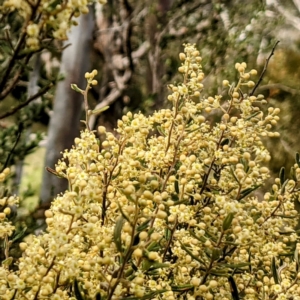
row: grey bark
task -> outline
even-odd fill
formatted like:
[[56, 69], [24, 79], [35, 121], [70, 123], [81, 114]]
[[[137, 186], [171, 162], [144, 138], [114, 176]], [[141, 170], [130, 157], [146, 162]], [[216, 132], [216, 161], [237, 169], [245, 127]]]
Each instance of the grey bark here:
[[[79, 25], [72, 28], [65, 45], [72, 44], [63, 51], [60, 73], [64, 74], [65, 79], [58, 83], [55, 97], [53, 110], [49, 126], [45, 162], [45, 166], [54, 169], [56, 164], [61, 156], [61, 152], [65, 149], [70, 149], [74, 142], [74, 138], [79, 135], [81, 113], [83, 100], [82, 95], [70, 89], [70, 85], [75, 82], [80, 88], [85, 88], [86, 82], [84, 76], [85, 72], [89, 71], [90, 61], [90, 51], [92, 47], [92, 33], [94, 26], [92, 8], [87, 15], [81, 16], [78, 20]], [[40, 204], [43, 206], [48, 206], [53, 198], [58, 194], [67, 190], [67, 180], [58, 178], [44, 170], [40, 196]]]

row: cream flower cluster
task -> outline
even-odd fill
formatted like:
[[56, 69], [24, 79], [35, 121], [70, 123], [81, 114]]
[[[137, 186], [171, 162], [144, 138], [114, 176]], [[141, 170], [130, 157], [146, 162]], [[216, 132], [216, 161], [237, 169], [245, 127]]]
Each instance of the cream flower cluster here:
[[12, 207], [19, 204], [19, 198], [15, 196], [6, 196], [7, 192], [5, 189], [4, 182], [8, 177], [10, 173], [10, 169], [9, 168], [5, 168], [0, 174], [0, 184], [1, 182], [0, 191], [0, 239], [4, 239], [10, 237], [16, 228], [9, 221], [10, 216], [12, 213]]
[[[299, 243], [295, 229], [297, 214], [293, 203], [299, 196], [300, 167], [296, 164], [293, 168], [294, 179], [286, 180], [282, 176], [276, 179], [271, 191], [261, 197], [255, 192], [269, 176], [269, 170], [264, 164], [271, 159], [260, 138], [279, 135], [271, 130], [278, 120], [279, 108], [269, 108], [265, 113], [258, 104], [266, 103], [262, 95], [250, 96], [245, 92], [256, 84], [249, 79], [257, 73], [254, 69], [247, 73], [245, 63], [236, 64], [239, 80], [237, 86], [224, 80], [224, 86], [229, 88], [224, 95], [206, 97], [203, 93], [203, 77], [200, 52], [193, 45], [187, 44], [179, 57], [182, 62], [179, 71], [182, 75], [182, 83], [169, 86], [171, 92], [168, 98], [172, 105], [171, 109], [162, 109], [147, 117], [140, 113], [134, 114], [129, 112], [118, 121], [117, 136], [109, 132], [101, 125], [97, 132], [105, 138], [101, 142], [93, 131], [86, 130], [76, 139], [73, 148], [65, 151], [55, 170], [56, 174], [67, 179], [69, 183], [69, 190], [55, 198], [50, 209], [45, 213], [48, 226], [45, 233], [20, 244], [23, 254], [18, 263], [18, 271], [14, 273], [2, 268], [0, 294], [1, 299], [56, 299], [75, 299], [74, 291], [92, 299], [99, 295], [104, 299], [162, 299], [166, 300], [181, 299], [230, 299], [240, 297], [244, 299], [300, 299]], [[210, 112], [222, 114], [218, 122], [209, 121]]]
[[[41, 39], [48, 37], [52, 37], [59, 40], [67, 40], [67, 34], [71, 26], [76, 24], [75, 18], [83, 14], [89, 13], [89, 5], [97, 0], [73, 0], [61, 1], [51, 0], [53, 1], [45, 0], [32, 1], [10, 0], [4, 0], [2, 5], [0, 5], [0, 13], [5, 14], [12, 12], [17, 13], [16, 18], [20, 18], [24, 20], [26, 35], [26, 43], [27, 47], [33, 50], [38, 50], [41, 46]], [[99, 0], [100, 4], [105, 4], [107, 0]], [[39, 19], [37, 23], [33, 23], [35, 19]], [[37, 18], [35, 14], [39, 14]]]

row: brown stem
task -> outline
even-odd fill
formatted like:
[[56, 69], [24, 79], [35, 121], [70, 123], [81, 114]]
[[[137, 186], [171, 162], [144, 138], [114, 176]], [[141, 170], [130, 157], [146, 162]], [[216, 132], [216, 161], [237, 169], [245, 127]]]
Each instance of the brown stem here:
[[204, 284], [205, 283], [211, 269], [212, 269], [213, 263], [214, 262], [212, 258], [210, 262], [210, 263], [207, 269], [206, 268], [206, 272], [204, 276], [201, 281], [201, 284]]
[[170, 240], [169, 238], [168, 243], [165, 249], [163, 254], [162, 261], [164, 262], [166, 254], [167, 254], [168, 249], [169, 249], [174, 235], [178, 221], [177, 217], [176, 216], [175, 223], [172, 230], [171, 231]]
[[131, 251], [134, 241], [135, 232], [135, 228], [137, 223], [138, 217], [138, 208], [137, 203], [136, 203], [135, 217], [133, 229], [131, 235], [131, 239], [130, 244], [126, 252], [126, 254], [124, 258], [124, 260], [120, 269], [119, 269], [117, 277], [115, 282], [111, 288], [108, 295], [107, 300], [111, 300], [113, 296], [114, 292], [116, 288], [120, 282], [120, 280], [124, 272], [127, 262], [129, 259], [132, 253], [132, 251]]
[[[206, 187], [207, 182], [211, 171], [213, 167], [214, 163], [216, 159], [215, 155], [214, 157], [213, 155], [213, 159], [210, 165], [209, 169], [205, 175], [204, 181], [202, 187], [200, 191], [200, 196], [203, 193]], [[224, 135], [225, 130], [223, 130], [219, 139], [217, 143], [217, 147], [216, 150], [220, 149], [219, 148]]]
[[259, 79], [255, 85], [253, 89], [250, 93], [250, 96], [252, 96], [260, 84], [266, 71], [270, 60], [273, 55], [274, 55], [275, 51], [276, 48], [280, 41], [276, 41], [275, 45], [274, 45], [270, 54], [266, 60], [263, 70], [259, 78]]
[[104, 185], [102, 197], [103, 198], [102, 201], [102, 227], [104, 224], [106, 213], [106, 203], [107, 187], [108, 182], [107, 179], [107, 172], [104, 172]]
[[51, 84], [41, 89], [40, 90], [39, 92], [34, 95], [30, 97], [24, 102], [17, 106], [13, 108], [9, 111], [1, 115], [0, 114], [0, 119], [2, 119], [12, 115], [16, 113], [17, 111], [26, 106], [31, 102], [44, 94], [53, 86], [52, 82]]

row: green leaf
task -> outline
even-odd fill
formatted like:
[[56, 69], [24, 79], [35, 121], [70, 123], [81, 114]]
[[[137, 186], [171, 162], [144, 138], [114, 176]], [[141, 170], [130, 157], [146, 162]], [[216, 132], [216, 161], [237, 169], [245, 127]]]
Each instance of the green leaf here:
[[123, 216], [121, 216], [117, 219], [116, 224], [114, 230], [114, 243], [115, 243], [118, 250], [121, 254], [123, 253], [121, 237], [121, 233], [124, 221], [124, 220]]
[[72, 89], [77, 92], [82, 93], [83, 93], [85, 92], [81, 89], [75, 84], [71, 84], [71, 89]]
[[175, 192], [179, 195], [179, 183], [178, 178], [176, 175], [176, 179], [174, 183]]
[[206, 238], [202, 236], [199, 237], [191, 230], [189, 231], [192, 236], [196, 239], [202, 243], [205, 243], [206, 239]]
[[95, 300], [101, 300], [101, 295], [99, 291], [96, 295]]
[[147, 260], [149, 259], [144, 259], [142, 263], [142, 270], [144, 271], [148, 271], [153, 264], [153, 261]]
[[153, 241], [147, 248], [148, 251], [155, 251], [159, 250], [159, 244], [155, 241]]
[[239, 181], [234, 172], [233, 167], [232, 168], [231, 166], [230, 171], [234, 178], [237, 183], [239, 183]]
[[166, 134], [163, 130], [161, 126], [157, 126], [156, 128], [158, 131], [162, 136], [166, 136]]
[[245, 119], [245, 120], [249, 120], [261, 113], [262, 112], [258, 111], [254, 113]]
[[149, 222], [150, 224], [151, 219], [149, 219], [147, 220], [137, 227], [137, 232], [139, 232], [143, 231], [148, 228]]
[[279, 175], [281, 185], [283, 185], [285, 180], [285, 169], [283, 166], [280, 170]]
[[8, 258], [2, 261], [2, 266], [8, 266], [6, 267], [10, 266], [13, 261], [13, 257], [8, 257]]
[[186, 285], [172, 286], [171, 287], [172, 291], [178, 292], [182, 292], [190, 290], [194, 288], [194, 286], [189, 284], [184, 284]]
[[300, 156], [298, 152], [296, 154], [296, 162], [300, 168]]
[[220, 144], [221, 146], [228, 145], [230, 141], [228, 138], [226, 138], [222, 140]]
[[46, 170], [50, 173], [60, 178], [65, 178], [63, 176], [59, 175], [60, 174], [56, 172], [56, 171], [49, 167], [46, 167]]
[[234, 217], [234, 213], [229, 213], [223, 221], [223, 226], [222, 224], [223, 231], [225, 231], [229, 229], [232, 223]]
[[285, 191], [285, 188], [287, 184], [289, 181], [288, 179], [282, 184], [281, 189], [281, 195], [283, 195]]
[[74, 293], [77, 300], [84, 300], [84, 298], [83, 298], [79, 288], [79, 285], [77, 279], [75, 279], [74, 282]]
[[275, 284], [279, 284], [279, 279], [278, 272], [276, 266], [275, 257], [273, 257], [272, 260], [272, 266], [271, 264], [272, 273], [274, 280]]
[[98, 114], [99, 114], [109, 109], [109, 106], [105, 106], [105, 107], [98, 109], [92, 110], [91, 114], [95, 114], [93, 115]]
[[229, 275], [227, 270], [213, 269], [209, 271], [209, 274], [222, 277], [227, 277]]
[[215, 261], [219, 259], [221, 255], [221, 250], [218, 248], [213, 248], [212, 253], [212, 260]]
[[121, 214], [124, 219], [132, 225], [130, 220], [128, 216], [126, 215], [122, 209], [122, 208], [119, 202], [117, 203]]
[[242, 190], [242, 191], [238, 199], [236, 200], [240, 201], [241, 200], [257, 189], [262, 185], [256, 185], [250, 188], [246, 188], [248, 189]]
[[184, 244], [179, 241], [183, 250], [185, 250], [190, 256], [201, 264], [204, 264], [204, 262], [198, 257], [193, 254], [192, 251], [189, 250]]
[[[289, 216], [281, 214], [276, 214], [276, 217], [279, 217], [288, 219], [292, 219], [299, 218], [299, 215], [291, 216]], [[289, 234], [292, 232], [279, 232], [282, 234]]]
[[166, 263], [161, 263], [155, 262], [157, 263], [153, 263], [150, 267], [149, 270], [151, 270], [163, 268], [169, 268], [170, 266], [170, 264]]
[[237, 269], [247, 267], [251, 264], [248, 262], [244, 262], [246, 263], [229, 264], [225, 263], [226, 264], [222, 264], [221, 263], [222, 267], [226, 267], [232, 269]]
[[297, 181], [295, 170], [294, 166], [293, 168], [292, 166], [290, 169], [290, 177], [295, 181]]
[[297, 248], [297, 246], [294, 253], [294, 258], [296, 265], [296, 271], [298, 274], [299, 266], [299, 252]]
[[251, 252], [250, 247], [248, 251], [248, 256], [249, 270], [250, 274], [252, 272], [251, 257]]
[[122, 168], [121, 166], [120, 166], [117, 173], [112, 176], [112, 180], [113, 180], [118, 177], [121, 172]]
[[238, 290], [235, 282], [233, 277], [231, 276], [229, 276], [228, 279], [231, 289], [232, 299], [234, 300], [238, 300], [240, 299], [239, 296]]
[[150, 293], [142, 297], [130, 297], [122, 298], [122, 300], [138, 300], [153, 299], [156, 295], [161, 294], [167, 291], [167, 289], [162, 289], [164, 290], [157, 290]]
[[12, 242], [18, 241], [17, 240], [24, 236], [25, 233], [27, 229], [26, 225], [22, 230], [17, 233], [15, 233], [17, 234], [13, 237]]

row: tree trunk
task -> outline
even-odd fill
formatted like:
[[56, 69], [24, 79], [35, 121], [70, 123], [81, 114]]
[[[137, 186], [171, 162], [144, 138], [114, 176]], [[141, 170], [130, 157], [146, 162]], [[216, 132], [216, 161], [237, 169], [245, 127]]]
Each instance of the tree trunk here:
[[[61, 156], [61, 152], [65, 149], [70, 149], [74, 142], [74, 138], [79, 135], [82, 106], [83, 99], [81, 94], [71, 90], [70, 85], [75, 82], [80, 88], [85, 88], [86, 82], [84, 76], [85, 72], [89, 71], [90, 61], [90, 52], [92, 45], [92, 33], [94, 25], [93, 18], [93, 12], [90, 7], [90, 12], [86, 15], [81, 16], [78, 20], [79, 26], [73, 27], [69, 35], [69, 40], [65, 42], [65, 45], [72, 44], [63, 51], [60, 73], [66, 76], [64, 80], [58, 83], [54, 102], [53, 113], [49, 124], [47, 145], [45, 161], [45, 166], [54, 169], [56, 164]], [[43, 178], [40, 195], [40, 202], [43, 207], [50, 205], [52, 199], [59, 193], [64, 192], [67, 188], [67, 180], [56, 177], [45, 170], [43, 174]]]

